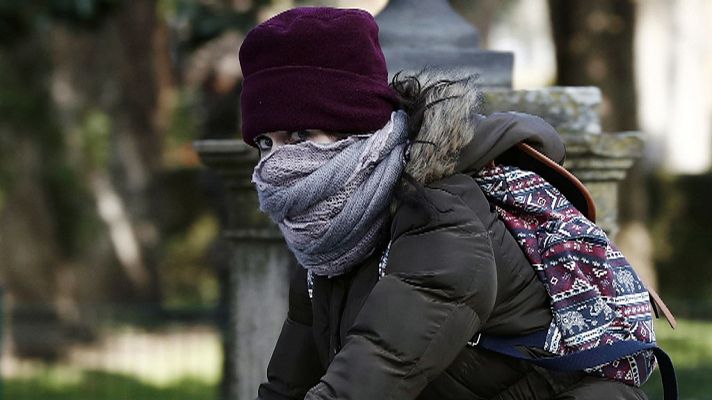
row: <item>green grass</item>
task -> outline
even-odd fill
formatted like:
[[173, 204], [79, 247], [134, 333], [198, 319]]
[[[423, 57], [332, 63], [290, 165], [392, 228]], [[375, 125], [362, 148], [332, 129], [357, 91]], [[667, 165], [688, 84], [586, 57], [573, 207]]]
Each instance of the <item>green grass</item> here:
[[4, 358], [1, 400], [216, 400], [220, 377], [221, 355], [219, 333], [211, 328], [195, 326], [178, 329], [170, 327], [150, 331], [134, 328], [114, 328], [106, 331], [98, 342], [83, 346], [74, 346], [62, 360], [51, 363], [34, 360], [21, 360], [10, 357]]
[[[30, 373], [3, 379], [3, 400], [205, 400], [217, 399], [217, 377], [213, 376], [215, 372], [205, 373], [218, 362], [216, 356], [206, 356], [204, 360], [190, 359], [191, 363], [199, 362], [202, 375], [186, 374], [187, 370], [176, 366], [176, 370], [165, 377], [140, 376], [136, 374], [61, 366], [38, 368], [32, 368]], [[677, 330], [673, 331], [662, 321], [657, 321], [656, 328], [659, 344], [671, 357], [675, 363], [680, 389], [680, 398], [684, 400], [703, 399], [712, 399], [712, 322], [704, 321], [681, 320]], [[662, 388], [657, 371], [643, 387], [651, 400], [662, 400]], [[180, 363], [179, 359], [169, 361], [173, 363]], [[211, 353], [201, 347], [201, 352]], [[208, 344], [215, 339], [207, 339]]]
[[214, 383], [207, 382], [196, 378], [186, 378], [163, 385], [158, 385], [145, 382], [134, 376], [93, 370], [82, 371], [79, 376], [71, 377], [63, 377], [61, 372], [51, 371], [38, 375], [25, 378], [15, 378], [4, 381], [3, 399], [22, 400], [213, 400], [217, 398], [217, 389]]
[[[680, 393], [680, 399], [684, 400], [703, 399], [712, 399], [712, 322], [684, 320], [680, 321], [677, 329], [673, 331], [663, 320], [657, 320], [656, 329], [658, 343], [671, 357], [675, 366]], [[659, 375], [657, 371], [643, 387], [651, 400], [662, 400], [662, 387]]]

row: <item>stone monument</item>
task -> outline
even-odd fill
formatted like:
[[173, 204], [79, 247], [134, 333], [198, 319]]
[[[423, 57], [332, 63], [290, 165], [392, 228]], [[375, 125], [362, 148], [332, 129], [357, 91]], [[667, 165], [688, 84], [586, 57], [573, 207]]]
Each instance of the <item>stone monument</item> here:
[[222, 178], [227, 188], [228, 215], [227, 230], [221, 233], [232, 242], [231, 270], [229, 274], [228, 317], [227, 327], [223, 335], [224, 341], [225, 372], [226, 387], [221, 400], [251, 399], [256, 397], [258, 384], [265, 380], [268, 361], [287, 313], [288, 281], [289, 271], [295, 262], [285, 245], [280, 231], [265, 215], [259, 212], [257, 195], [251, 182], [252, 169], [258, 160], [258, 151], [239, 140], [202, 140], [194, 143], [194, 147], [204, 164], [217, 172]]
[[379, 40], [387, 62], [390, 78], [397, 71], [414, 72], [426, 66], [454, 68], [478, 74], [484, 86], [512, 88], [513, 56], [512, 52], [503, 52], [483, 50], [479, 48], [479, 32], [451, 8], [447, 0], [412, 1], [408, 0], [391, 0], [383, 10], [376, 17], [379, 27]]

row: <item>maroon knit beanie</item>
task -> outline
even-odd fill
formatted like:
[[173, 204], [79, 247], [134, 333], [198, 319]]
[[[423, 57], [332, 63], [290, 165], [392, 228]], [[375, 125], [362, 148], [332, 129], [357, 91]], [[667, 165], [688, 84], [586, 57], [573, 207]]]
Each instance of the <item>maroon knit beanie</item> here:
[[391, 113], [399, 104], [396, 92], [388, 86], [388, 78], [385, 60], [378, 41], [378, 27], [373, 17], [364, 10], [320, 7], [300, 7], [283, 12], [257, 26], [248, 33], [239, 51], [239, 57], [244, 78], [241, 96], [242, 135], [245, 142], [255, 147], [254, 137], [262, 133], [280, 130], [320, 129], [328, 132], [343, 133], [361, 133], [374, 131], [383, 127], [389, 119]]

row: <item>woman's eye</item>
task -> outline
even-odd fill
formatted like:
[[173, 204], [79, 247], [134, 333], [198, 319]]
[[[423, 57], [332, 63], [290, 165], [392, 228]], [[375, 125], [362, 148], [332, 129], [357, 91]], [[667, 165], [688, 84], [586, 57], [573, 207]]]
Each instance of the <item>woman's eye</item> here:
[[310, 134], [307, 130], [298, 130], [300, 131], [295, 131], [291, 132], [290, 137], [290, 141], [293, 142], [300, 142], [308, 139]]
[[255, 139], [255, 142], [260, 150], [263, 151], [268, 151], [272, 148], [273, 144], [272, 139], [266, 136], [260, 136]]

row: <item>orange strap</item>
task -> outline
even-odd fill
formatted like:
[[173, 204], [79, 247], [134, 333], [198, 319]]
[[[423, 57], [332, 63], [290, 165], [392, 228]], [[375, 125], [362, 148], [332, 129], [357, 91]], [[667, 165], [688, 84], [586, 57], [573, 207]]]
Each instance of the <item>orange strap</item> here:
[[671, 328], [674, 329], [677, 327], [677, 322], [673, 314], [662, 300], [655, 290], [649, 288], [648, 290], [650, 295], [658, 310], [661, 311], [665, 318], [668, 322]]

